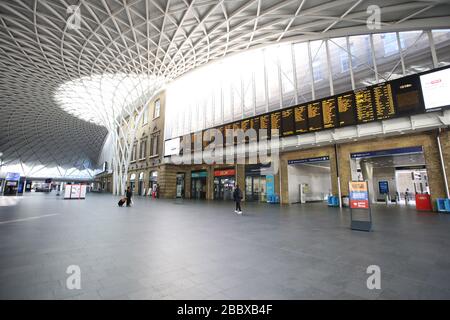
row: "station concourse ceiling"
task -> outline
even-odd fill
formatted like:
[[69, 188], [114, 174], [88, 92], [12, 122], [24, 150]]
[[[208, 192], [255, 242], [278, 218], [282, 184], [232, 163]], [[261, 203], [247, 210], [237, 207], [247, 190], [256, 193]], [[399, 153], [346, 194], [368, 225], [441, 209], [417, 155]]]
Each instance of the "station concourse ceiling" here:
[[[227, 55], [258, 47], [286, 41], [303, 41], [374, 32], [367, 27], [368, 7], [374, 1], [360, 0], [113, 0], [48, 1], [43, 0], [0, 0], [0, 150], [5, 164], [16, 162], [30, 166], [56, 166], [62, 169], [77, 168], [82, 169], [95, 167], [108, 132], [107, 128], [97, 121], [87, 121], [66, 111], [55, 96], [62, 85], [82, 79], [95, 79], [105, 74], [157, 76], [171, 81], [190, 70]], [[428, 0], [415, 1], [385, 0], [376, 2], [381, 9], [381, 31], [414, 30], [448, 25], [450, 14], [450, 1]]]

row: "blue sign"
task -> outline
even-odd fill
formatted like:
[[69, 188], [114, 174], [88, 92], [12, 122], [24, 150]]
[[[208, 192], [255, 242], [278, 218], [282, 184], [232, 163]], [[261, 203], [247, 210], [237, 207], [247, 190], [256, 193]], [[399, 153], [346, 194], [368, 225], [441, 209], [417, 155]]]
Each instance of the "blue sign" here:
[[388, 181], [379, 181], [379, 193], [382, 194], [389, 194], [389, 188]]
[[351, 158], [354, 159], [360, 158], [375, 157], [394, 155], [403, 154], [422, 153], [423, 151], [422, 145], [418, 147], [409, 147], [392, 149], [373, 151], [354, 153], [351, 154]]
[[191, 178], [198, 178], [207, 177], [207, 172], [205, 171], [202, 171], [198, 172], [192, 172], [191, 174]]
[[5, 180], [12, 181], [19, 181], [20, 179], [20, 173], [7, 172]]
[[302, 159], [290, 160], [288, 160], [288, 165], [298, 164], [307, 163], [312, 163], [325, 161], [329, 161], [329, 156], [321, 156], [323, 157], [318, 157]]
[[271, 196], [275, 195], [275, 189], [274, 176], [272, 175], [266, 175], [266, 190], [267, 198], [269, 198]]

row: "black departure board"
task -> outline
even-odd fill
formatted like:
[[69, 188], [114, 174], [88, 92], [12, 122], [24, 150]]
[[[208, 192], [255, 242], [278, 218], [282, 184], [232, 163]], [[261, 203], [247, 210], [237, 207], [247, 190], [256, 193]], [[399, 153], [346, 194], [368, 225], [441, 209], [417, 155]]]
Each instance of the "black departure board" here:
[[355, 113], [355, 97], [353, 92], [349, 92], [337, 96], [338, 114], [339, 122], [339, 126], [355, 125], [357, 123]]
[[306, 105], [302, 105], [300, 106], [296, 106], [294, 109], [294, 116], [295, 132], [296, 134], [309, 132], [308, 131], [307, 112], [307, 107]]
[[282, 112], [281, 128], [282, 136], [286, 136], [293, 135], [295, 132], [294, 119], [294, 110], [295, 109], [292, 108], [284, 110]]
[[270, 119], [268, 114], [266, 114], [261, 116], [260, 115], [259, 120], [260, 130], [266, 130], [266, 134], [267, 138], [270, 138], [271, 135], [269, 131], [270, 127], [269, 128], [270, 123]]
[[418, 113], [424, 111], [424, 107], [423, 98], [421, 91], [420, 79], [418, 75], [410, 76], [394, 80], [390, 82], [392, 90], [394, 101], [396, 108], [396, 116], [401, 116]]
[[308, 104], [308, 119], [309, 131], [315, 131], [323, 129], [322, 116], [321, 107], [321, 103], [319, 102], [316, 102]]
[[246, 119], [246, 120], [241, 121], [241, 129], [245, 131], [248, 131], [246, 130], [250, 129], [250, 119]]
[[392, 93], [391, 85], [388, 83], [383, 83], [372, 87], [374, 101], [375, 105], [376, 115], [377, 120], [389, 119], [395, 116], [395, 111]]
[[[279, 111], [277, 111], [272, 113], [271, 112], [270, 119], [271, 127], [270, 125], [271, 130], [278, 130], [278, 136], [281, 130], [281, 112]], [[272, 131], [271, 134], [271, 136], [277, 136], [276, 132]]]
[[322, 100], [322, 110], [323, 124], [323, 128], [326, 129], [334, 128], [338, 126], [338, 122], [336, 106], [336, 100], [333, 96], [333, 98], [330, 98]]
[[250, 119], [250, 128], [254, 129], [256, 132], [256, 139], [251, 140], [253, 141], [258, 140], [259, 135], [260, 123], [260, 117], [255, 117]]
[[[245, 132], [243, 133], [247, 133], [247, 130], [250, 129], [250, 119], [246, 119], [246, 120], [241, 121], [241, 129]], [[246, 143], [250, 141], [249, 137], [246, 134], [245, 139], [245, 141]]]
[[373, 121], [375, 120], [375, 115], [372, 98], [372, 94], [370, 89], [362, 89], [355, 92], [356, 117], [358, 123], [363, 123]]
[[[290, 107], [228, 124], [217, 128], [221, 131], [228, 129], [241, 129], [245, 131], [252, 128], [257, 132], [258, 137], [253, 140], [259, 139], [260, 130], [266, 130], [268, 139], [271, 135], [270, 129], [278, 129], [282, 137], [294, 134], [299, 134], [326, 129], [330, 129], [388, 119], [416, 114], [425, 112], [424, 102], [419, 73], [414, 75], [408, 76], [354, 91], [346, 92], [334, 96], [311, 102], [307, 104]], [[191, 134], [192, 140], [192, 146], [194, 146], [194, 134]]]
[[233, 124], [228, 124], [224, 126], [225, 132], [225, 134], [224, 138], [225, 144], [232, 144], [231, 141], [234, 141], [234, 137], [233, 139], [229, 138], [228, 137], [229, 134], [226, 132], [230, 130], [233, 131]]

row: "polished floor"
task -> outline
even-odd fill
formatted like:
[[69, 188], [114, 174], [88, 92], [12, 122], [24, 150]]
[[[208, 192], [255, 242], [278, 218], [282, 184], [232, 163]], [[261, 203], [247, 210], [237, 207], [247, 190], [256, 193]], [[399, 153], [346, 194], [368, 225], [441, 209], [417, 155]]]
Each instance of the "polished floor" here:
[[[349, 230], [349, 211], [330, 208], [321, 203], [315, 204], [283, 206], [263, 204], [244, 204], [244, 216], [235, 215], [230, 202], [135, 199], [133, 208], [117, 207], [117, 198], [110, 195], [89, 194], [86, 200], [63, 200], [55, 194], [32, 194], [19, 198], [0, 197], [0, 299], [450, 299], [450, 215], [420, 212], [402, 207], [378, 205], [373, 208], [374, 231], [370, 233]], [[67, 267], [75, 264], [81, 269], [81, 290], [69, 290], [66, 285]], [[368, 290], [366, 282], [368, 277], [366, 270], [369, 265], [378, 265], [381, 270], [381, 289]]]

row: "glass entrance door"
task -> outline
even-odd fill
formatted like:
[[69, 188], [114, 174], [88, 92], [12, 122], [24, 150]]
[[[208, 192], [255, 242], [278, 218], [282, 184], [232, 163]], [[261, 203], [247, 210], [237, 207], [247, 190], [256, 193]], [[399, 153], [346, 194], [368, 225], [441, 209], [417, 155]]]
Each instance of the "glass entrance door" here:
[[233, 192], [235, 184], [235, 178], [232, 176], [228, 177], [215, 177], [214, 182], [214, 199], [225, 200], [232, 200], [233, 198]]
[[191, 181], [191, 198], [194, 199], [206, 199], [206, 178], [193, 178]]
[[264, 176], [247, 176], [246, 179], [245, 189], [246, 195], [246, 201], [266, 201], [266, 177]]

